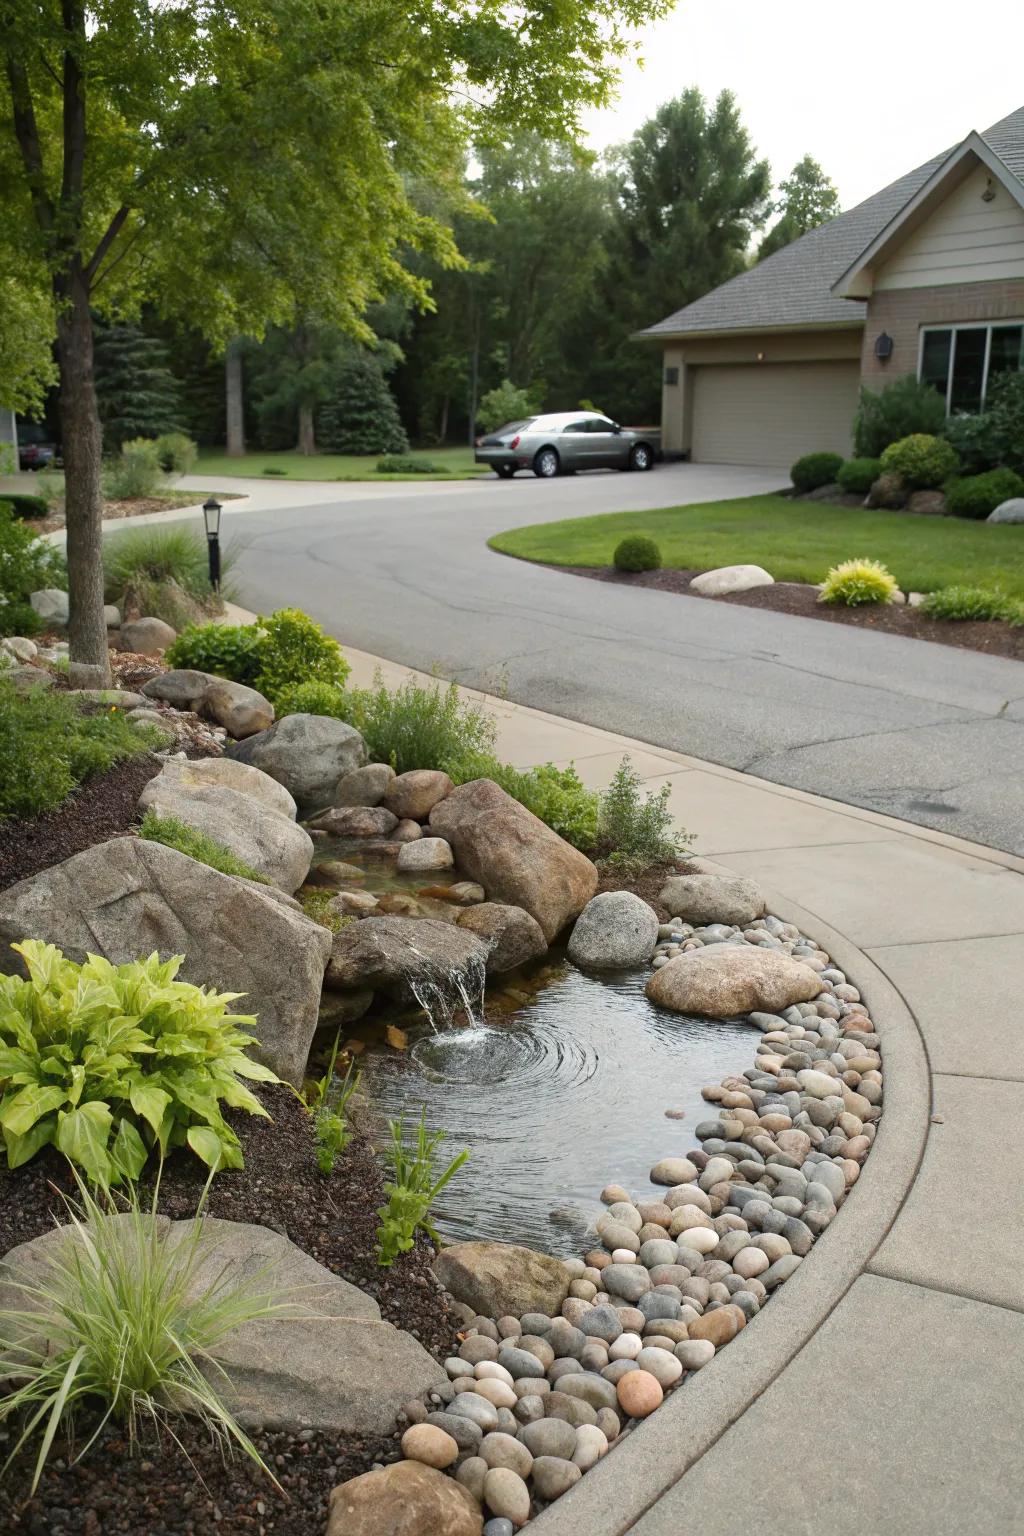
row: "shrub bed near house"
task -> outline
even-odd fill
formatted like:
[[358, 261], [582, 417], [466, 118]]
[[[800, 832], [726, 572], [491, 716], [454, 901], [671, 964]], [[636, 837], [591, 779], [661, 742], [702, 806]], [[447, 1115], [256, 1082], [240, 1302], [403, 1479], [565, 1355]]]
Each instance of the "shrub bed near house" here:
[[881, 460], [874, 458], [853, 458], [843, 462], [837, 472], [836, 479], [844, 493], [866, 496], [870, 491], [872, 486], [882, 472]]
[[978, 520], [984, 520], [1004, 501], [1024, 495], [1024, 478], [1009, 468], [999, 468], [976, 475], [950, 480], [946, 486], [947, 509], [953, 516]]
[[942, 434], [946, 424], [945, 401], [932, 386], [921, 383], [910, 374], [895, 380], [880, 391], [861, 388], [854, 424], [854, 444], [856, 456], [880, 457], [891, 444], [913, 434]]
[[790, 471], [791, 480], [798, 494], [806, 494], [836, 481], [843, 462], [842, 455], [829, 452], [817, 452], [803, 456], [794, 463]]
[[922, 433], [912, 434], [889, 445], [880, 456], [883, 472], [899, 474], [907, 486], [916, 489], [933, 489], [943, 484], [958, 468], [958, 458], [951, 444], [942, 437]]

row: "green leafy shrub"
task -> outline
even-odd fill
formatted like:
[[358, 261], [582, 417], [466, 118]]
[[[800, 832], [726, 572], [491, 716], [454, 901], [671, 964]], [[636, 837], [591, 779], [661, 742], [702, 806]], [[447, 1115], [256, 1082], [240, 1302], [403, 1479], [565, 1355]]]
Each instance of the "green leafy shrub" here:
[[439, 466], [429, 459], [422, 457], [398, 455], [387, 455], [376, 463], [376, 471], [384, 474], [399, 473], [422, 474], [430, 474], [439, 472]]
[[989, 422], [998, 465], [1008, 467], [1024, 475], [1024, 371], [1002, 373], [990, 381], [986, 401], [986, 417]]
[[72, 695], [54, 690], [32, 689], [22, 694], [0, 676], [0, 823], [5, 816], [31, 817], [60, 805], [77, 785], [92, 774], [108, 771], [117, 762], [161, 744], [162, 735], [152, 727], [136, 725], [117, 710], [83, 714]]
[[895, 579], [882, 563], [869, 559], [854, 559], [843, 562], [829, 570], [820, 591], [818, 602], [854, 606], [875, 603], [889, 603], [898, 589]]
[[241, 1079], [276, 1083], [276, 1075], [244, 1054], [255, 1038], [239, 1026], [255, 1025], [255, 1018], [227, 1012], [237, 994], [219, 994], [175, 979], [183, 956], [161, 962], [157, 955], [119, 966], [93, 955], [81, 966], [65, 958], [56, 947], [30, 939], [11, 946], [22, 958], [29, 976], [0, 976], [0, 1117], [9, 1168], [20, 1167], [47, 1145], [55, 1145], [94, 1182], [104, 1186], [138, 1177], [154, 1146], [163, 1154], [186, 1145], [212, 1169], [243, 1166], [238, 1138], [223, 1118], [221, 1105], [266, 1117], [266, 1111]]
[[842, 455], [830, 452], [817, 452], [805, 455], [795, 462], [790, 471], [791, 480], [797, 492], [801, 494], [806, 494], [836, 481], [843, 462]]
[[372, 761], [389, 762], [398, 774], [415, 769], [443, 769], [451, 773], [451, 767], [474, 757], [491, 755], [496, 737], [496, 722], [484, 707], [464, 699], [456, 685], [436, 683], [423, 687], [411, 678], [391, 693], [378, 675], [371, 690], [348, 695], [354, 707], [351, 721], [363, 736]]
[[992, 469], [981, 474], [954, 479], [948, 482], [945, 489], [948, 511], [955, 516], [977, 520], [984, 520], [1004, 501], [1024, 495], [1024, 478], [1008, 468]]
[[425, 1125], [425, 1104], [421, 1112], [414, 1148], [410, 1150], [404, 1142], [404, 1117], [389, 1123], [391, 1142], [389, 1150], [392, 1178], [384, 1185], [388, 1202], [377, 1210], [382, 1224], [377, 1228], [378, 1262], [381, 1267], [389, 1267], [400, 1253], [407, 1252], [413, 1247], [417, 1229], [423, 1229], [436, 1245], [440, 1240], [429, 1219], [430, 1208], [442, 1189], [469, 1158], [469, 1150], [465, 1149], [452, 1159], [440, 1176], [435, 1176], [436, 1152], [445, 1138], [445, 1132], [428, 1132]]
[[882, 471], [881, 460], [874, 458], [853, 458], [846, 461], [841, 465], [836, 477], [841, 488], [845, 494], [866, 496]]
[[288, 715], [300, 713], [326, 716], [339, 719], [354, 724], [361, 716], [363, 694], [339, 688], [327, 683], [313, 681], [295, 684], [281, 689], [275, 702], [276, 717], [280, 719]]
[[104, 491], [108, 499], [119, 500], [152, 497], [160, 486], [162, 477], [157, 442], [143, 438], [135, 438], [122, 444], [120, 455], [109, 462], [104, 472]]
[[899, 440], [889, 445], [880, 456], [883, 471], [900, 474], [907, 485], [915, 488], [928, 489], [940, 486], [958, 467], [957, 455], [951, 444], [943, 437], [918, 433]]
[[110, 1420], [122, 1426], [132, 1452], [143, 1430], [165, 1431], [173, 1439], [175, 1418], [185, 1414], [199, 1422], [225, 1455], [236, 1445], [275, 1480], [253, 1444], [220, 1398], [215, 1350], [238, 1326], [295, 1309], [263, 1288], [265, 1272], [234, 1279], [209, 1262], [215, 1241], [204, 1230], [201, 1205], [186, 1234], [158, 1219], [158, 1187], [150, 1211], [143, 1211], [134, 1185], [116, 1204], [109, 1193], [96, 1196], [77, 1175], [78, 1200], [65, 1200], [68, 1220], [63, 1241], [49, 1250], [44, 1271], [31, 1281], [13, 1280], [21, 1306], [0, 1312], [0, 1354], [17, 1357], [17, 1372], [0, 1391], [0, 1422], [14, 1421], [13, 1446], [0, 1478], [35, 1435], [41, 1435], [31, 1488], [34, 1493], [55, 1440], [72, 1465], [86, 1454], [96, 1435], [88, 1437], [77, 1454], [58, 1431], [71, 1424], [79, 1408], [100, 1408], [100, 1428]]
[[198, 455], [197, 444], [183, 432], [166, 432], [157, 437], [155, 441], [156, 456], [159, 468], [165, 475], [181, 476], [189, 473], [195, 465]]
[[668, 806], [672, 787], [665, 783], [657, 793], [642, 794], [640, 778], [627, 754], [622, 760], [608, 788], [600, 797], [597, 830], [601, 860], [627, 873], [637, 873], [653, 864], [675, 858], [682, 846], [693, 840], [689, 835], [677, 830]]
[[166, 651], [165, 660], [170, 667], [204, 671], [253, 687], [260, 664], [262, 640], [256, 625], [225, 625], [206, 623], [186, 627]]
[[320, 625], [298, 608], [285, 608], [257, 620], [257, 627], [262, 637], [258, 652], [260, 665], [255, 685], [272, 703], [283, 689], [302, 683], [315, 682], [341, 688], [349, 674], [350, 668], [337, 641], [325, 634]]
[[44, 518], [48, 515], [49, 507], [47, 500], [44, 496], [4, 492], [0, 504], [7, 506], [15, 517], [24, 520], [31, 520]]
[[658, 569], [661, 567], [661, 552], [655, 541], [642, 535], [633, 535], [622, 539], [617, 545], [613, 554], [613, 563], [616, 569], [625, 572], [635, 573]]
[[895, 380], [879, 392], [862, 387], [854, 424], [854, 440], [855, 454], [860, 457], [880, 457], [889, 445], [913, 434], [942, 434], [946, 423], [945, 401], [931, 385], [921, 383], [911, 374]]
[[953, 585], [928, 594], [920, 605], [920, 611], [931, 618], [950, 621], [1004, 621], [1016, 627], [1024, 626], [1024, 603], [997, 590], [959, 585]]
[[597, 839], [598, 795], [584, 786], [573, 764], [561, 770], [551, 763], [523, 770], [501, 762], [492, 754], [478, 754], [447, 765], [446, 770], [457, 785], [481, 778], [492, 780], [567, 841], [583, 851], [593, 848]]
[[195, 860], [223, 873], [263, 884], [270, 884], [266, 878], [234, 854], [229, 848], [173, 817], [159, 817], [151, 810], [147, 810], [139, 829], [140, 837], [168, 846]]
[[48, 587], [67, 588], [66, 569], [60, 553], [45, 541], [37, 538], [27, 526], [16, 517], [6, 500], [0, 501], [0, 635], [29, 635], [37, 633], [43, 626], [28, 600], [31, 592]]
[[990, 416], [986, 414], [961, 414], [949, 416], [942, 433], [956, 452], [963, 474], [970, 475], [981, 473], [998, 466], [999, 450]]
[[480, 399], [477, 412], [477, 425], [487, 433], [507, 423], [529, 417], [535, 414], [538, 408], [534, 399], [528, 390], [517, 388], [507, 377], [495, 388], [485, 393]]

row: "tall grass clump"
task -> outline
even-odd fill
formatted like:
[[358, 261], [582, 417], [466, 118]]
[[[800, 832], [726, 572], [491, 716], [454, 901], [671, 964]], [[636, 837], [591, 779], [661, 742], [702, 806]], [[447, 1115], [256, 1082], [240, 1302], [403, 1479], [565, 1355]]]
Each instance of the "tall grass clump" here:
[[[207, 541], [198, 531], [178, 525], [169, 527], [146, 526], [130, 530], [105, 540], [103, 553], [106, 599], [122, 604], [127, 596], [146, 616], [160, 617], [177, 629], [221, 606], [209, 587]], [[231, 549], [222, 551], [221, 597], [231, 597], [230, 573], [235, 557]]]

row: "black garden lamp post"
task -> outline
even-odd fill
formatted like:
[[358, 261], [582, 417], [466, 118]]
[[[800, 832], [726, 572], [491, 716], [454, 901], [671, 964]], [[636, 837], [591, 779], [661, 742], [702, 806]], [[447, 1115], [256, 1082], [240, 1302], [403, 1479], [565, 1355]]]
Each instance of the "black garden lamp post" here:
[[208, 547], [209, 579], [212, 590], [219, 595], [220, 583], [220, 556], [219, 533], [222, 507], [212, 495], [203, 505], [203, 513]]

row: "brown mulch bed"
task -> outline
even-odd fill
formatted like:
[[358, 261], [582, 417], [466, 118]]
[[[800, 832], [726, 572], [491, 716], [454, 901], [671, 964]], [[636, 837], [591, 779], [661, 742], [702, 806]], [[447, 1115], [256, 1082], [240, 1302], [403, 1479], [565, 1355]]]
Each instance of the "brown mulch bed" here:
[[[163, 496], [104, 501], [102, 511], [103, 520], [125, 519], [147, 514], [178, 510], [199, 505], [208, 493], [182, 491]], [[63, 530], [66, 522], [62, 504], [58, 501], [56, 509], [43, 518], [32, 519], [30, 525], [32, 532], [39, 534]], [[218, 493], [218, 501], [237, 499], [240, 493]]]
[[[81, 1467], [67, 1467], [56, 1452], [39, 1494], [23, 1509], [29, 1474], [24, 1457], [5, 1479], [0, 1495], [0, 1531], [97, 1536], [179, 1536], [235, 1536], [271, 1532], [287, 1536], [324, 1536], [327, 1494], [339, 1483], [399, 1454], [398, 1437], [342, 1437], [304, 1431], [298, 1436], [280, 1433], [257, 1436], [257, 1444], [291, 1496], [287, 1504], [259, 1471], [240, 1459], [226, 1466], [197, 1430], [176, 1428], [193, 1463], [174, 1445], [150, 1446], [133, 1460], [116, 1430], [104, 1435]], [[260, 1085], [273, 1121], [228, 1112], [242, 1143], [245, 1168], [221, 1173], [212, 1183], [207, 1210], [213, 1216], [262, 1224], [283, 1233], [326, 1266], [375, 1296], [385, 1319], [405, 1328], [441, 1358], [456, 1347], [455, 1327], [431, 1268], [432, 1250], [424, 1238], [388, 1270], [378, 1268], [374, 1255], [376, 1208], [384, 1200], [382, 1171], [368, 1142], [354, 1139], [327, 1178], [316, 1170], [310, 1117], [288, 1088]], [[52, 1188], [68, 1188], [67, 1168], [52, 1154], [47, 1153], [0, 1181], [0, 1252], [49, 1228], [62, 1207]], [[191, 1153], [173, 1154], [161, 1181], [160, 1210], [177, 1219], [193, 1214], [203, 1183], [203, 1170]]]
[[680, 873], [686, 866], [685, 856], [676, 861], [668, 861], [650, 866], [635, 878], [626, 878], [608, 865], [599, 865], [599, 880], [598, 893], [626, 890], [639, 896], [653, 908], [661, 922], [667, 922], [670, 915], [658, 898], [666, 880], [671, 876]]
[[694, 569], [668, 569], [639, 573], [622, 573], [611, 567], [553, 566], [557, 570], [595, 580], [676, 593], [706, 602], [716, 602], [755, 607], [922, 640], [953, 647], [970, 649], [1024, 661], [1024, 628], [1014, 628], [1000, 621], [946, 621], [930, 619], [915, 608], [907, 606], [868, 605], [856, 608], [818, 604], [816, 587], [786, 581], [721, 598], [706, 598], [688, 590], [690, 580], [700, 572]]
[[160, 760], [146, 753], [117, 764], [105, 772], [92, 776], [76, 789], [61, 806], [24, 821], [11, 819], [0, 823], [0, 890], [127, 830], [136, 819], [138, 799], [145, 785], [162, 767]]

